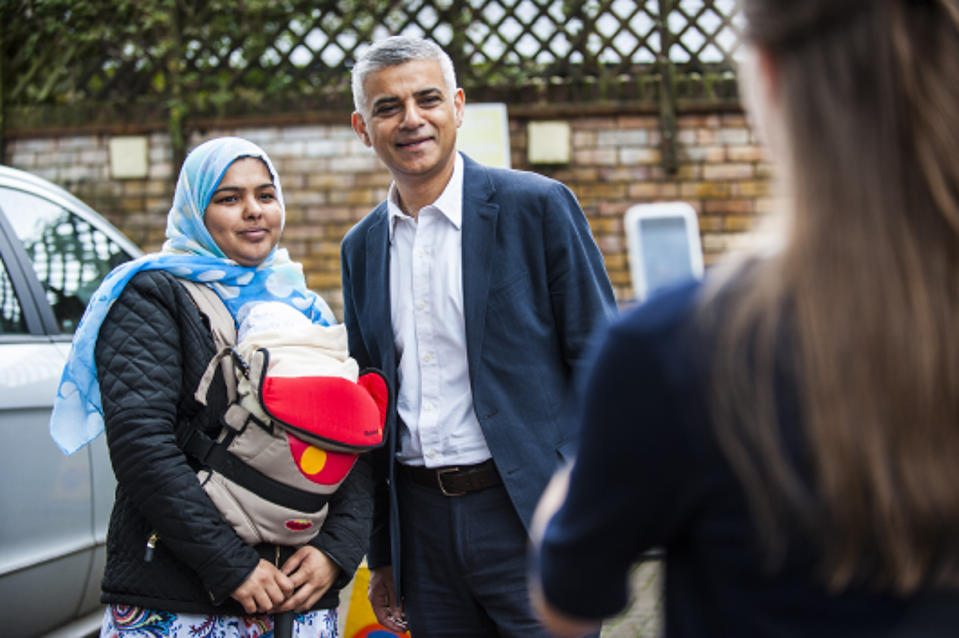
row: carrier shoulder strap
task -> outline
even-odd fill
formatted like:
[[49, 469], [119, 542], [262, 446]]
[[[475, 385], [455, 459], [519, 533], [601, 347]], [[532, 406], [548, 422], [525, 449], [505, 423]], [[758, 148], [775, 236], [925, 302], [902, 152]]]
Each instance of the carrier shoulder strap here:
[[209, 319], [212, 334], [218, 350], [236, 343], [234, 319], [217, 293], [210, 287], [204, 284], [180, 278], [179, 281], [190, 294], [197, 309]]
[[236, 342], [235, 323], [232, 316], [221, 299], [213, 289], [204, 284], [180, 278], [180, 282], [189, 293], [197, 309], [208, 319], [217, 353], [208, 366], [195, 393], [195, 398], [202, 404], [206, 405], [206, 395], [215, 373], [217, 363], [221, 368], [227, 391], [228, 403], [232, 405], [236, 402], [237, 396], [236, 379], [232, 357], [228, 356]]

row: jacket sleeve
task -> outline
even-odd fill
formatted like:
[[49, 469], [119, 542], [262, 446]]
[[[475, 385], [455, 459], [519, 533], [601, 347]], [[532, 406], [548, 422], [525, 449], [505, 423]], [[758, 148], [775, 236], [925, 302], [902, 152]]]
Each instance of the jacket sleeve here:
[[332, 585], [331, 589], [341, 589], [349, 583], [367, 550], [372, 514], [372, 470], [368, 455], [364, 454], [359, 457], [347, 478], [330, 499], [327, 517], [319, 533], [310, 543], [331, 558], [341, 569], [341, 574]]
[[[370, 475], [373, 510], [369, 535], [368, 564], [372, 568], [390, 564], [389, 511], [389, 499], [387, 475], [390, 460], [388, 450], [393, 449], [388, 438], [384, 446], [366, 454], [370, 467]], [[363, 340], [359, 325], [354, 297], [355, 293], [355, 286], [353, 282], [351, 262], [356, 259], [356, 255], [365, 250], [365, 244], [359, 240], [359, 235], [353, 232], [344, 240], [341, 250], [341, 271], [344, 311], [344, 323], [347, 328], [350, 353], [357, 361], [361, 369], [375, 365]], [[387, 417], [387, 437], [390, 437], [395, 423], [395, 407]]]
[[602, 255], [592, 236], [588, 222], [573, 193], [566, 186], [555, 182], [552, 187], [550, 213], [543, 216], [544, 225], [543, 232], [547, 265], [550, 300], [564, 358], [573, 375], [577, 374], [599, 328], [605, 326], [616, 311], [615, 299]]
[[187, 296], [175, 294], [176, 281], [142, 272], [131, 280], [109, 312], [101, 328], [95, 355], [100, 384], [107, 440], [118, 487], [136, 504], [140, 513], [159, 535], [159, 540], [184, 566], [196, 572], [214, 603], [223, 602], [247, 578], [259, 561], [256, 552], [242, 541], [220, 515], [204, 491], [187, 459], [177, 444], [177, 434], [185, 348], [202, 336], [203, 324], [197, 324], [197, 333], [186, 337], [179, 317]]

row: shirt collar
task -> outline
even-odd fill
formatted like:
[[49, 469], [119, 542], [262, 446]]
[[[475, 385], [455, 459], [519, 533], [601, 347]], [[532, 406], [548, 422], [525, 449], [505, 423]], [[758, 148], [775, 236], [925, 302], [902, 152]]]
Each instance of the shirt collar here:
[[[454, 160], [454, 169], [450, 179], [442, 193], [435, 201], [424, 208], [432, 207], [436, 209], [450, 221], [457, 230], [461, 229], [462, 219], [463, 181], [463, 160], [460, 153], [456, 152]], [[394, 181], [390, 186], [387, 199], [390, 240], [392, 241], [396, 224], [402, 220], [412, 220], [399, 206], [399, 195]]]

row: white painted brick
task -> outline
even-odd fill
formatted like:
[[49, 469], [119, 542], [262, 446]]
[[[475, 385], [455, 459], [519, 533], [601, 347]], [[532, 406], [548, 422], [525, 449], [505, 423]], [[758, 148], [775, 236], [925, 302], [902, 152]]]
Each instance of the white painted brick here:
[[94, 179], [97, 177], [95, 167], [79, 163], [75, 163], [63, 168], [60, 173], [60, 179], [65, 182], [80, 182]]
[[[328, 135], [330, 139], [339, 140], [351, 140], [358, 139], [355, 132], [349, 124], [346, 124], [342, 126], [330, 126], [328, 129]], [[345, 116], [344, 121], [349, 123], [349, 117]]]
[[302, 190], [298, 190], [291, 193], [284, 193], [285, 202], [288, 206], [292, 205], [296, 206], [311, 205], [321, 205], [327, 203], [327, 196], [322, 192]]
[[17, 149], [10, 155], [9, 165], [16, 168], [29, 171], [36, 167], [37, 158], [35, 152]]
[[660, 150], [656, 148], [624, 148], [619, 151], [621, 164], [626, 166], [652, 164], [659, 163], [662, 159]]
[[321, 125], [303, 125], [301, 126], [293, 126], [282, 129], [281, 136], [282, 140], [295, 140], [300, 141], [322, 139], [328, 138], [328, 127]]
[[631, 130], [606, 130], [598, 131], [597, 136], [597, 146], [601, 147], [610, 146], [642, 146], [649, 145], [649, 131], [644, 129], [633, 129]]
[[253, 142], [259, 145], [266, 142], [270, 142], [279, 138], [282, 130], [278, 127], [263, 127], [261, 128], [251, 128], [239, 129], [234, 133], [238, 136]]
[[750, 133], [748, 129], [723, 129], [719, 131], [719, 140], [721, 144], [728, 145], [746, 145], [750, 143]]
[[283, 157], [302, 157], [305, 153], [306, 143], [300, 140], [295, 141], [284, 139], [270, 144], [268, 152], [272, 158]]
[[359, 156], [368, 156], [372, 155], [375, 156], [375, 152], [372, 148], [368, 147], [354, 134], [352, 138], [349, 138], [343, 151], [344, 154]]
[[63, 157], [70, 154], [45, 151], [36, 153], [36, 167], [57, 167], [70, 162]]
[[33, 174], [56, 183], [58, 179], [58, 171], [56, 167], [48, 166], [44, 167], [37, 167], [29, 171]]
[[54, 151], [56, 144], [54, 138], [32, 138], [30, 139], [22, 140], [19, 144], [24, 150], [38, 152], [45, 152]]
[[349, 151], [349, 146], [346, 142], [328, 139], [310, 140], [306, 142], [305, 149], [305, 155], [308, 157], [329, 157], [343, 155]]
[[697, 141], [697, 134], [695, 130], [689, 129], [680, 129], [676, 135], [676, 142], [682, 145], [694, 145]]
[[171, 161], [163, 161], [157, 162], [151, 161], [148, 170], [148, 175], [149, 179], [172, 179], [173, 175], [173, 166]]
[[340, 158], [333, 162], [329, 168], [331, 172], [370, 172], [381, 169], [380, 161], [375, 154], [371, 153], [366, 156], [347, 156]]
[[171, 150], [168, 146], [156, 144], [152, 138], [149, 142], [148, 151], [148, 160], [151, 164], [159, 162], [169, 161], [171, 158]]
[[79, 157], [79, 161], [84, 164], [101, 164], [105, 163], [109, 160], [107, 151], [101, 148], [93, 149], [81, 150]]
[[57, 147], [62, 150], [81, 150], [101, 148], [104, 146], [98, 137], [94, 136], [72, 136], [60, 138], [58, 141]]

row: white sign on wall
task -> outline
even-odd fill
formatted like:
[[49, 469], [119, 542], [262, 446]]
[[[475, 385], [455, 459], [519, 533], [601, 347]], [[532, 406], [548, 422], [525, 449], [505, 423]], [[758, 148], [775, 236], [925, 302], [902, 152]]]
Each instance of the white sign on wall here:
[[464, 153], [474, 160], [486, 166], [505, 168], [511, 168], [509, 137], [509, 124], [506, 105], [502, 103], [466, 103], [463, 122], [457, 133], [457, 149]]

